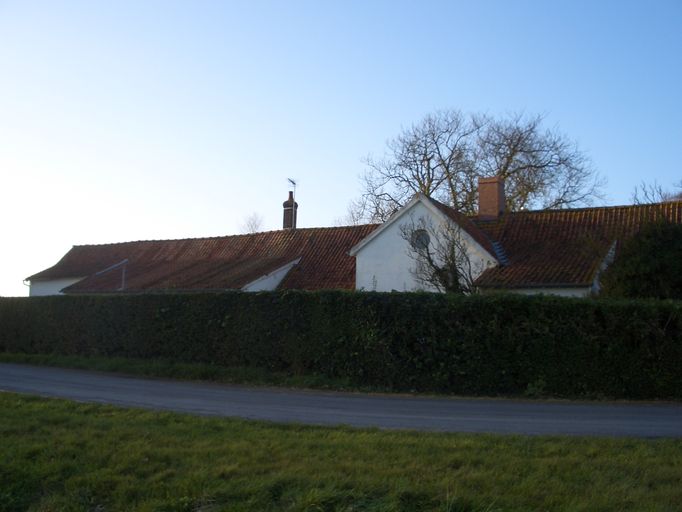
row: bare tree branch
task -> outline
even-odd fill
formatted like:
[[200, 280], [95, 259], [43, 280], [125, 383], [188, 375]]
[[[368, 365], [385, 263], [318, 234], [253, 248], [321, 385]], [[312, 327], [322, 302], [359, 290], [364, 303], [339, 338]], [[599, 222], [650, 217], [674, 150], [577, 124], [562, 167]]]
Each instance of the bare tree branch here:
[[675, 191], [665, 190], [661, 185], [656, 182], [648, 184], [644, 182], [637, 186], [635, 188], [632, 195], [632, 200], [634, 204], [647, 204], [682, 200], [682, 179], [679, 183], [674, 184], [674, 187], [681, 190]]
[[351, 201], [348, 205], [346, 214], [335, 219], [334, 225], [339, 226], [359, 225], [364, 224], [367, 216], [366, 211], [368, 206], [365, 202], [363, 197]]
[[258, 232], [262, 230], [263, 219], [261, 215], [256, 212], [254, 212], [249, 215], [245, 217], [240, 226], [240, 232], [244, 234], [253, 233]]
[[447, 223], [436, 226], [430, 218], [421, 217], [415, 220], [412, 216], [409, 221], [400, 226], [401, 237], [408, 242], [408, 255], [415, 261], [415, 267], [411, 269], [411, 273], [417, 282], [426, 287], [442, 292], [469, 294], [477, 291], [474, 281], [483, 269], [477, 266], [470, 257], [462, 230], [459, 226], [453, 223]]
[[604, 184], [591, 165], [588, 157], [571, 141], [556, 130], [543, 129], [543, 116], [528, 117], [520, 113], [498, 118], [482, 115], [466, 115], [457, 110], [446, 110], [429, 115], [387, 142], [387, 151], [383, 158], [366, 157], [367, 170], [363, 179], [364, 191], [362, 198], [364, 220], [384, 221], [404, 205], [417, 192], [433, 197], [466, 214], [475, 214], [477, 210], [477, 190], [479, 177], [500, 176], [504, 178], [507, 195], [507, 208], [511, 211], [528, 208], [562, 208], [588, 204], [601, 197], [600, 190]]

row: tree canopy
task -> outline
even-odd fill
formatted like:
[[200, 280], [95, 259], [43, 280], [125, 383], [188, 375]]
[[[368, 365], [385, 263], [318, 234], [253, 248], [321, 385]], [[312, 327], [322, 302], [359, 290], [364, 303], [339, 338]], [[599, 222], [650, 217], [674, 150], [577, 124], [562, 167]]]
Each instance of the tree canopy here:
[[642, 182], [639, 186], [635, 187], [632, 196], [632, 200], [634, 204], [647, 204], [682, 200], [682, 179], [678, 183], [674, 184], [674, 187], [679, 190], [667, 190], [657, 182], [651, 183]]
[[644, 227], [636, 236], [625, 241], [617, 254], [615, 261], [606, 269], [601, 278], [603, 296], [638, 298], [682, 299], [682, 225], [668, 222], [656, 222]]
[[366, 159], [367, 169], [363, 179], [364, 190], [362, 197], [353, 204], [349, 216], [374, 221], [383, 221], [405, 204], [417, 191], [434, 198], [466, 214], [475, 214], [477, 209], [477, 187], [479, 178], [497, 176], [505, 178], [506, 208], [513, 211], [528, 208], [562, 208], [590, 204], [599, 194], [601, 183], [588, 158], [572, 141], [556, 130], [543, 128], [543, 116], [530, 116], [516, 114], [500, 117], [477, 114], [467, 115], [458, 110], [447, 110], [428, 115], [387, 142], [386, 154], [381, 159], [370, 156]]

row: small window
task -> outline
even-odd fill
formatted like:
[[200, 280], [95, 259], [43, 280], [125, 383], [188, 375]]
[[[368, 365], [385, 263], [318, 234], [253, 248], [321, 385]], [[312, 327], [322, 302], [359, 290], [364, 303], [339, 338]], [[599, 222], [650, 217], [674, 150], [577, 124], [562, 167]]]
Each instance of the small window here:
[[418, 251], [424, 251], [428, 249], [430, 243], [430, 239], [429, 235], [427, 231], [423, 229], [417, 229], [412, 233], [411, 238], [411, 244], [414, 249]]

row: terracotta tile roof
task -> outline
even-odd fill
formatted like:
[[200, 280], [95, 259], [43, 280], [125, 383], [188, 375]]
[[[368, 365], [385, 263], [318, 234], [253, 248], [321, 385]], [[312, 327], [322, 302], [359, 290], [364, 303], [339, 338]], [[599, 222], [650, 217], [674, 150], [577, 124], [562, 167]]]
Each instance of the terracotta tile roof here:
[[[114, 244], [75, 246], [54, 266], [27, 279], [31, 281], [72, 277], [86, 278], [67, 288], [65, 292], [110, 292], [119, 290], [125, 266], [126, 291], [236, 289], [299, 258], [301, 262], [288, 272], [279, 289], [353, 289], [355, 285], [355, 259], [347, 255], [348, 250], [375, 229], [376, 225], [324, 228], [307, 228], [211, 238], [127, 242]], [[106, 272], [100, 272], [127, 259], [128, 262]]]
[[480, 245], [491, 255], [498, 258], [497, 250], [489, 236], [476, 225], [470, 218], [454, 209], [430, 197], [425, 197], [442, 212], [460, 226], [464, 230]]
[[496, 220], [471, 219], [492, 240], [501, 245], [510, 264], [488, 269], [477, 281], [478, 286], [505, 288], [559, 286], [575, 287], [591, 285], [598, 269], [614, 242], [621, 241], [637, 232], [645, 223], [662, 219], [682, 224], [682, 201], [658, 204], [506, 213]]
[[[107, 272], [101, 271], [125, 261], [126, 291], [236, 289], [299, 258], [300, 262], [289, 271], [280, 285], [279, 289], [353, 289], [355, 284], [355, 258], [348, 256], [348, 250], [370, 234], [378, 225], [325, 228], [308, 228], [212, 238], [132, 242], [113, 244], [75, 246], [54, 266], [27, 279], [34, 281], [48, 279], [84, 277], [81, 281], [67, 288], [67, 292], [111, 292], [120, 289], [123, 264]], [[659, 219], [682, 223], [682, 201], [648, 205], [536, 211], [505, 213], [496, 221], [465, 216], [434, 200], [436, 206], [465, 229], [503, 265], [485, 271], [477, 281], [477, 286], [494, 288], [561, 287], [583, 287], [591, 285], [598, 269], [613, 244], [631, 236], [645, 223]]]

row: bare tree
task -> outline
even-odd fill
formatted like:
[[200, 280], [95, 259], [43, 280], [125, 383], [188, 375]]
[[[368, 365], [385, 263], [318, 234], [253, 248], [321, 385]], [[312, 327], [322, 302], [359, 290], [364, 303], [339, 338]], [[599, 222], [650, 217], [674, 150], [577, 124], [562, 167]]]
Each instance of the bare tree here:
[[600, 196], [599, 189], [602, 185], [587, 157], [572, 141], [556, 130], [542, 129], [543, 116], [525, 117], [519, 113], [502, 119], [489, 119], [478, 133], [478, 140], [475, 146], [477, 152], [473, 158], [476, 176], [499, 176], [505, 179], [506, 207], [512, 211], [533, 207], [548, 209], [563, 208], [588, 204]]
[[648, 184], [644, 182], [637, 186], [635, 188], [632, 195], [632, 200], [634, 204], [647, 204], [682, 200], [682, 180], [673, 186], [681, 190], [675, 191], [665, 190], [661, 185], [656, 182]]
[[333, 224], [337, 226], [343, 226], [360, 225], [366, 223], [367, 216], [365, 210], [365, 205], [361, 198], [350, 201], [345, 214], [335, 219]]
[[471, 144], [473, 136], [480, 130], [480, 120], [474, 117], [465, 117], [460, 111], [444, 111], [426, 116], [421, 122], [405, 130], [395, 138], [387, 142], [387, 155], [381, 160], [368, 155], [365, 161], [368, 168], [364, 176], [364, 186], [365, 190], [360, 203], [366, 216], [375, 221], [384, 221], [404, 205], [417, 192], [449, 202], [447, 197], [459, 199], [460, 195], [447, 193], [462, 188], [461, 179], [465, 177], [471, 165], [468, 159], [472, 152]]
[[249, 215], [245, 217], [240, 226], [240, 230], [242, 234], [254, 233], [258, 232], [262, 230], [263, 219], [261, 215], [256, 212], [254, 212]]
[[363, 178], [364, 192], [360, 201], [355, 204], [356, 212], [368, 220], [383, 221], [400, 208], [417, 192], [433, 197], [466, 214], [476, 213], [478, 178], [496, 176], [504, 177], [507, 193], [507, 208], [513, 211], [530, 207], [559, 208], [588, 204], [599, 196], [599, 189], [602, 185], [587, 156], [572, 142], [556, 130], [542, 129], [543, 116], [530, 117], [519, 114], [499, 118], [483, 115], [466, 115], [456, 109], [432, 113], [388, 142], [386, 155], [381, 160], [370, 156], [366, 159], [367, 169]]
[[421, 217], [416, 220], [412, 218], [400, 226], [401, 237], [408, 243], [408, 253], [415, 263], [415, 267], [410, 271], [416, 281], [425, 286], [441, 292], [468, 294], [475, 292], [474, 280], [483, 271], [483, 263], [473, 262], [467, 249], [467, 245], [460, 226], [454, 223], [447, 223], [435, 225], [430, 218]]

